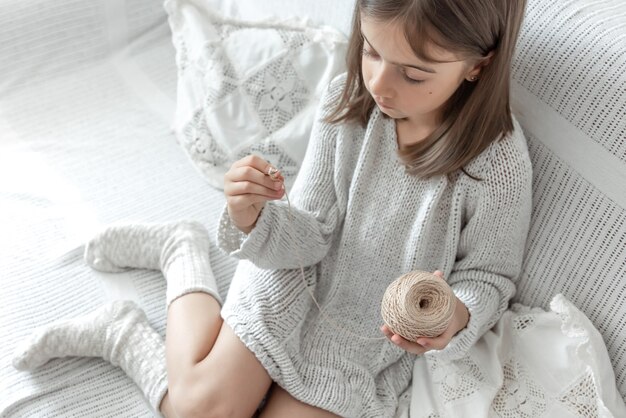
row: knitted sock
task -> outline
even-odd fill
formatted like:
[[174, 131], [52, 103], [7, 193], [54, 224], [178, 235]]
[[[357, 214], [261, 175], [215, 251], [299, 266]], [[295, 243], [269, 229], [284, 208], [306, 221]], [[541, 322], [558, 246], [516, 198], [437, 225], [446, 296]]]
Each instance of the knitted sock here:
[[93, 237], [86, 245], [84, 257], [88, 265], [97, 270], [107, 272], [120, 272], [132, 268], [159, 269], [161, 252], [166, 241], [177, 228], [190, 224], [184, 221], [164, 224], [114, 224], [107, 227]]
[[167, 280], [167, 305], [180, 296], [193, 292], [206, 292], [222, 303], [209, 260], [210, 240], [207, 230], [198, 222], [181, 221], [176, 223], [160, 224], [121, 224], [110, 226], [91, 239], [86, 246], [84, 258], [91, 267], [97, 270], [108, 272], [119, 272], [131, 267], [137, 268], [160, 269]]
[[19, 370], [34, 370], [53, 358], [75, 356], [101, 357], [114, 365], [122, 368], [126, 373], [140, 388], [154, 409], [158, 412], [161, 401], [167, 390], [167, 380], [165, 346], [160, 336], [149, 324], [144, 312], [133, 301], [116, 301], [105, 305], [90, 313], [76, 318], [57, 321], [38, 328], [16, 348], [12, 361], [14, 367]]

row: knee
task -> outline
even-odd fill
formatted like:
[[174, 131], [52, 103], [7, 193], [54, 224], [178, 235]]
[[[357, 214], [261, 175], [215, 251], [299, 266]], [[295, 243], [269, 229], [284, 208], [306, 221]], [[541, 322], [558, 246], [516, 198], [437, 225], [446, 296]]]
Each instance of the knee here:
[[200, 381], [189, 379], [184, 379], [174, 385], [169, 389], [172, 408], [180, 418], [231, 418], [236, 416], [236, 412], [225, 394], [221, 393], [217, 385], [212, 382], [207, 382], [205, 377], [204, 381]]

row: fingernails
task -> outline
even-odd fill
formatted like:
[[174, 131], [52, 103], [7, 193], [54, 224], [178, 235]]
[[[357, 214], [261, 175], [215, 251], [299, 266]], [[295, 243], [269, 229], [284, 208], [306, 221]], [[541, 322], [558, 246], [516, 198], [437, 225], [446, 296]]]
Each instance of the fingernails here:
[[266, 174], [272, 178], [274, 178], [279, 175], [279, 170], [276, 168], [272, 166], [269, 166]]

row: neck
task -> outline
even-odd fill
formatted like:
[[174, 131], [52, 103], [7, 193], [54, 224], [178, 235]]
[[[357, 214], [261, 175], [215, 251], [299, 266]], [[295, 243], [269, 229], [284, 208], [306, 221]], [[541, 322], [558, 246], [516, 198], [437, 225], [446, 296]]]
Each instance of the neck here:
[[420, 142], [426, 138], [440, 126], [442, 122], [439, 117], [434, 115], [429, 118], [425, 117], [418, 120], [414, 118], [408, 119], [410, 118], [400, 119], [396, 120], [396, 129], [399, 149], [401, 148], [415, 144]]

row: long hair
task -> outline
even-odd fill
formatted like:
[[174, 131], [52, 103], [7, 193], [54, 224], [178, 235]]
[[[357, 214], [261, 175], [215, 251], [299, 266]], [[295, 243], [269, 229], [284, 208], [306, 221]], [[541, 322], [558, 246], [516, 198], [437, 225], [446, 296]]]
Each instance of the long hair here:
[[483, 151], [493, 142], [507, 136], [514, 129], [510, 107], [510, 85], [511, 63], [527, 0], [357, 0], [353, 18], [351, 35], [346, 58], [347, 74], [346, 84], [339, 101], [325, 120], [332, 123], [356, 121], [365, 126], [376, 104], [364, 84], [361, 61], [364, 41], [361, 34], [361, 16], [366, 16], [380, 22], [392, 22], [401, 24], [408, 43], [417, 57], [426, 62], [439, 62], [427, 54], [427, 46], [431, 43], [455, 54], [471, 63], [479, 63], [492, 53], [490, 62], [482, 68], [479, 80], [475, 82], [464, 81], [443, 106], [443, 123], [422, 141], [400, 149], [398, 153], [408, 172], [426, 178], [438, 175], [449, 175], [460, 169], [471, 176], [463, 167]]

